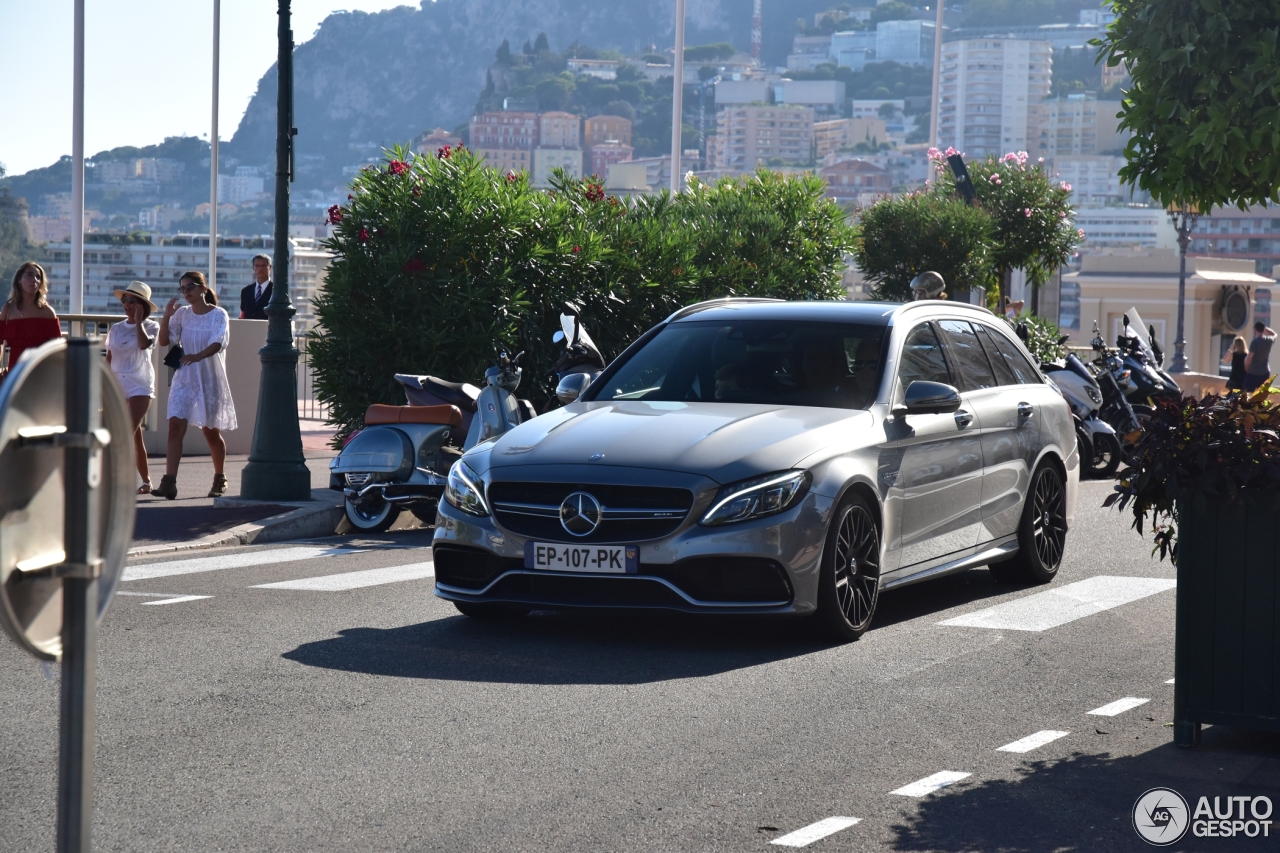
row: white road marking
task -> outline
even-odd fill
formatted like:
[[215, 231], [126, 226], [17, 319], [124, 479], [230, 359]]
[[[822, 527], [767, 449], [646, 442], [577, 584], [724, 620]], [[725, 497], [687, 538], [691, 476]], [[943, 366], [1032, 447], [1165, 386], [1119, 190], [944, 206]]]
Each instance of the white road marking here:
[[1151, 701], [1146, 698], [1126, 697], [1107, 704], [1088, 712], [1088, 715], [1105, 716], [1115, 716]]
[[256, 551], [239, 551], [208, 557], [167, 561], [126, 567], [122, 577], [123, 582], [230, 569], [297, 561], [359, 553], [367, 549], [360, 549], [310, 546]]
[[1070, 731], [1043, 730], [997, 748], [997, 751], [1001, 751], [1017, 753], [1026, 753], [1070, 734]]
[[923, 797], [972, 775], [970, 773], [950, 771], [942, 771], [890, 792], [890, 794], [914, 797]]
[[206, 595], [182, 595], [153, 601], [141, 602], [145, 606], [151, 606], [172, 604], [210, 598], [213, 597]]
[[417, 580], [434, 576], [433, 561], [419, 563], [321, 576], [288, 581], [255, 585], [251, 588], [328, 591], [339, 591], [398, 582]]
[[1176, 679], [1172, 678], [1163, 683], [1168, 684], [1174, 684]]
[[770, 844], [797, 848], [803, 847], [823, 838], [853, 826], [860, 822], [861, 818], [836, 816], [824, 819], [771, 841]]
[[1106, 576], [1091, 578], [940, 622], [940, 625], [1040, 632], [1177, 587], [1174, 579]]

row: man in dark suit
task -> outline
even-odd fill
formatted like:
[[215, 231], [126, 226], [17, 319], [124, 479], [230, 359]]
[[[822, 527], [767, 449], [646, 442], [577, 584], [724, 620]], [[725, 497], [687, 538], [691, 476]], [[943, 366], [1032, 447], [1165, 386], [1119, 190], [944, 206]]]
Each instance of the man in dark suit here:
[[252, 263], [255, 282], [248, 285], [242, 289], [241, 300], [240, 319], [268, 320], [265, 310], [272, 294], [273, 284], [271, 277], [272, 266], [270, 257], [264, 253], [253, 256]]

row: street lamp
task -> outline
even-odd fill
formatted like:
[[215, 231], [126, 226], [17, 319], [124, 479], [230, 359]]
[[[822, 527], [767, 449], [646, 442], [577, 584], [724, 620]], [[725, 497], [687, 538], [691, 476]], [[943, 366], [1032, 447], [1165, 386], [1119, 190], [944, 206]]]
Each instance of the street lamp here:
[[1170, 369], [1172, 373], [1187, 373], [1184, 332], [1185, 322], [1186, 256], [1191, 234], [1199, 217], [1199, 212], [1195, 205], [1184, 202], [1181, 205], [1169, 208], [1167, 212], [1176, 230], [1180, 256], [1180, 262], [1175, 350]]
[[278, 79], [274, 247], [272, 295], [265, 310], [269, 322], [266, 343], [259, 351], [262, 364], [260, 389], [252, 449], [241, 479], [241, 497], [260, 500], [293, 501], [310, 499], [311, 481], [303, 453], [298, 417], [297, 366], [299, 353], [293, 342], [292, 316], [296, 313], [289, 296], [289, 212], [290, 184], [293, 179], [293, 138], [297, 132], [293, 125], [293, 41], [290, 20], [290, 0], [279, 0], [278, 52]]

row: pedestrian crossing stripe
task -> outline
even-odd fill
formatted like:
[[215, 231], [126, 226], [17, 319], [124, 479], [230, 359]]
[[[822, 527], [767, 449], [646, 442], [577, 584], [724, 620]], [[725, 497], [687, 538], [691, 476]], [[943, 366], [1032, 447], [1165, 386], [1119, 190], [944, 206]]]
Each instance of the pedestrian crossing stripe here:
[[323, 591], [342, 591], [377, 585], [423, 579], [434, 576], [433, 562], [427, 561], [412, 564], [349, 572], [278, 582], [254, 585], [250, 588]]
[[296, 546], [278, 549], [233, 552], [207, 557], [151, 563], [126, 567], [121, 578], [124, 582], [243, 568], [280, 563], [292, 562], [359, 553], [369, 549], [325, 546]]
[[937, 623], [942, 626], [983, 628], [1040, 632], [1177, 587], [1176, 581], [1168, 578], [1106, 576], [1102, 575], [1010, 601]]

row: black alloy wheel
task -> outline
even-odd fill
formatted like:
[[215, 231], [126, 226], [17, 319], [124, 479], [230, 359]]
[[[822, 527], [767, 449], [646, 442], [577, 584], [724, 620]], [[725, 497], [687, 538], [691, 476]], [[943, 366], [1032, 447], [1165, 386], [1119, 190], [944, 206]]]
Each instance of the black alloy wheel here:
[[843, 500], [835, 512], [828, 534], [820, 576], [817, 615], [824, 634], [840, 643], [859, 639], [869, 626], [873, 618], [879, 595], [881, 558], [879, 533], [872, 514], [864, 499], [856, 494]]
[[1093, 437], [1092, 450], [1092, 460], [1085, 467], [1091, 477], [1099, 479], [1109, 479], [1114, 476], [1122, 459], [1122, 452], [1118, 436], [1108, 433], [1098, 433]]
[[1052, 581], [1060, 567], [1065, 548], [1066, 531], [1066, 487], [1061, 473], [1051, 464], [1044, 464], [1034, 473], [1018, 529], [1019, 550], [1012, 559], [988, 566], [990, 571], [997, 581], [1004, 583], [1024, 583], [1043, 584]]

